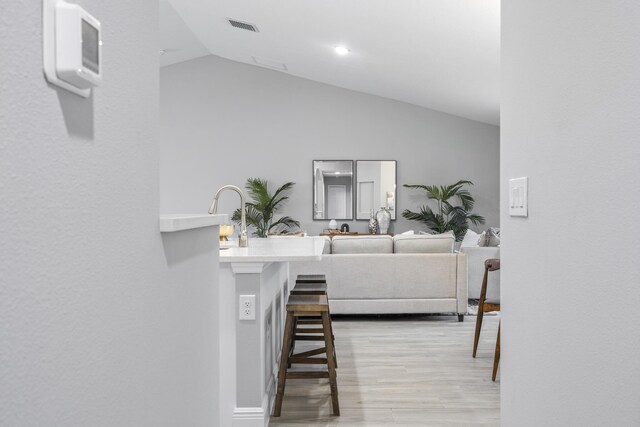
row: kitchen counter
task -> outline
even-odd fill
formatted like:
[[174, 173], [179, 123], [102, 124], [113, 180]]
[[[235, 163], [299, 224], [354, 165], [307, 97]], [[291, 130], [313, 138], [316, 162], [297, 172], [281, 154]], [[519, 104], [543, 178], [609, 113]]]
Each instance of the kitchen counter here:
[[222, 214], [215, 215], [203, 214], [162, 214], [159, 219], [159, 228], [162, 233], [181, 231], [213, 226], [228, 223], [228, 215]]
[[286, 237], [262, 238], [249, 238], [248, 248], [238, 248], [237, 242], [221, 242], [220, 259], [220, 263], [240, 263], [296, 261], [320, 261], [324, 245], [324, 239], [315, 235], [314, 237]]

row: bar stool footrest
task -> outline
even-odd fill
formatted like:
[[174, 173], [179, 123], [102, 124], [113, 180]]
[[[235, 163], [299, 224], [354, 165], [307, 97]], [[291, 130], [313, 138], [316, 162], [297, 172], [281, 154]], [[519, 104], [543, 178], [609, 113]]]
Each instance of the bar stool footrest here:
[[320, 325], [322, 324], [322, 320], [320, 319], [308, 318], [299, 318], [297, 323], [300, 324], [313, 324]]
[[302, 357], [298, 357], [294, 355], [289, 358], [289, 362], [292, 364], [321, 364], [326, 365], [327, 363], [327, 359], [325, 358], [318, 358]]
[[302, 335], [295, 335], [295, 340], [298, 341], [320, 341], [324, 342], [325, 338], [322, 336]]
[[308, 357], [326, 353], [326, 347], [323, 347], [315, 349], [306, 351], [297, 354], [293, 354], [292, 357], [301, 357], [308, 358]]
[[325, 371], [291, 371], [286, 373], [286, 379], [312, 379], [325, 378], [329, 378], [329, 373]]
[[296, 328], [296, 333], [315, 334], [323, 334], [324, 332], [325, 331], [321, 328]]

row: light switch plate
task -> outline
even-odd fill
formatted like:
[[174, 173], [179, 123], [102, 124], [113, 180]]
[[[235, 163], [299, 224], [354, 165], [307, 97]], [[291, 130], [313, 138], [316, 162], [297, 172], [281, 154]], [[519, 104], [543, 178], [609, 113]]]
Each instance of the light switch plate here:
[[513, 216], [528, 217], [528, 177], [522, 177], [509, 180], [509, 215]]

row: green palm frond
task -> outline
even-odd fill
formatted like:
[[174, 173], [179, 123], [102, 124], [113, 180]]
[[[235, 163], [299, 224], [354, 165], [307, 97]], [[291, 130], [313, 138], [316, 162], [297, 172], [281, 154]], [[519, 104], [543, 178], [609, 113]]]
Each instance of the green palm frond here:
[[402, 214], [403, 217], [410, 220], [414, 220], [420, 222], [426, 226], [426, 228], [435, 232], [442, 232], [446, 231], [445, 227], [446, 223], [443, 215], [435, 213], [427, 206], [423, 206], [420, 208], [420, 212], [413, 212], [407, 209], [404, 210]]
[[[254, 235], [261, 237], [266, 237], [269, 232], [274, 229], [281, 231], [287, 230], [294, 227], [299, 227], [299, 222], [287, 216], [281, 218], [274, 222], [273, 219], [275, 212], [282, 208], [289, 198], [287, 194], [293, 189], [295, 183], [288, 182], [276, 189], [272, 196], [269, 191], [268, 181], [258, 178], [248, 178], [246, 184], [247, 193], [251, 197], [252, 201], [246, 203], [246, 224], [255, 228]], [[232, 220], [238, 224], [241, 220], [240, 209], [237, 209], [232, 216]]]
[[[264, 216], [262, 212], [252, 203], [246, 203], [245, 210], [245, 214], [247, 225], [258, 227], [260, 223], [264, 221]], [[238, 207], [234, 212], [232, 216], [232, 221], [240, 224], [241, 218], [241, 211]]]
[[431, 188], [431, 186], [429, 186], [418, 184], [404, 184], [403, 186], [407, 188], [422, 189], [426, 191], [429, 191], [429, 188]]
[[466, 211], [472, 211], [475, 203], [475, 201], [471, 194], [468, 190], [459, 190], [456, 195], [457, 195], [461, 202], [463, 207]]
[[477, 226], [477, 225], [484, 224], [485, 222], [485, 218], [482, 216], [475, 214], [471, 214], [467, 216], [467, 219]]
[[436, 186], [426, 186], [427, 194], [428, 198], [431, 199], [438, 200], [443, 198], [442, 192], [442, 188], [440, 188]]
[[277, 231], [282, 231], [285, 229], [289, 229], [295, 227], [299, 227], [300, 223], [292, 218], [288, 216], [284, 216], [279, 219], [271, 224], [269, 228], [268, 232]]
[[[470, 213], [474, 206], [475, 201], [470, 192], [464, 187], [474, 185], [471, 181], [465, 180], [461, 180], [452, 185], [434, 186], [436, 185], [405, 184], [404, 187], [422, 190], [426, 193], [427, 199], [436, 201], [438, 209], [434, 212], [430, 207], [425, 205], [420, 208], [420, 212], [415, 212], [405, 209], [402, 214], [405, 219], [418, 221], [425, 225], [429, 230], [439, 233], [449, 231], [453, 231], [458, 241], [462, 239], [468, 228], [470, 222], [476, 225], [485, 223], [485, 218], [479, 215]], [[460, 205], [455, 204], [457, 199]]]
[[[292, 190], [295, 184], [295, 183], [291, 182], [287, 182], [276, 190], [273, 196], [272, 195], [273, 203], [274, 207], [276, 207], [280, 204], [282, 200], [285, 200], [289, 198], [283, 194], [285, 194]], [[281, 195], [282, 193], [283, 195], [284, 196], [279, 197], [277, 197]]]
[[420, 212], [414, 212], [407, 209], [403, 210], [402, 216], [406, 219], [411, 220], [418, 221], [426, 225], [428, 229], [432, 229], [436, 227], [438, 223], [438, 220], [436, 216], [430, 208], [424, 206], [420, 208]]
[[449, 186], [450, 187], [444, 186], [440, 186], [439, 189], [440, 190], [438, 195], [439, 197], [435, 200], [439, 200], [444, 202], [449, 200], [453, 195], [453, 187]]
[[417, 184], [414, 185], [404, 184], [404, 187], [408, 188], [412, 188], [425, 190], [429, 199], [435, 199], [437, 200], [441, 198], [441, 191], [439, 187], [435, 186], [429, 186]]
[[455, 228], [465, 226], [467, 225], [467, 220], [468, 214], [464, 208], [460, 206], [455, 206], [448, 212], [447, 217], [448, 218], [453, 230], [455, 231]]
[[272, 210], [275, 211], [280, 208], [280, 206], [285, 204], [285, 202], [290, 198], [287, 196], [281, 196], [279, 197], [274, 199], [272, 203]]
[[248, 178], [247, 181], [245, 188], [246, 188], [249, 195], [253, 200], [253, 204], [261, 209], [269, 208], [271, 201], [271, 197], [268, 192], [268, 181], [257, 178]]

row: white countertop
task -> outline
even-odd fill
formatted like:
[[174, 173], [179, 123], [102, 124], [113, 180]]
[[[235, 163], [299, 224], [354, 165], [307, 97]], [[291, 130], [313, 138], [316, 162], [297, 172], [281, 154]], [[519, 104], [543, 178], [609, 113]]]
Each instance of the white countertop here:
[[192, 229], [213, 226], [223, 224], [227, 224], [229, 220], [228, 215], [224, 214], [208, 215], [210, 214], [168, 214], [166, 215], [160, 215], [160, 232], [172, 232]]
[[289, 237], [261, 238], [249, 237], [248, 248], [238, 248], [237, 241], [221, 243], [221, 247], [219, 259], [220, 263], [235, 263], [244, 262], [248, 263], [296, 261], [317, 261], [321, 260], [325, 238], [317, 236], [312, 237]]

